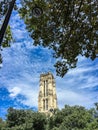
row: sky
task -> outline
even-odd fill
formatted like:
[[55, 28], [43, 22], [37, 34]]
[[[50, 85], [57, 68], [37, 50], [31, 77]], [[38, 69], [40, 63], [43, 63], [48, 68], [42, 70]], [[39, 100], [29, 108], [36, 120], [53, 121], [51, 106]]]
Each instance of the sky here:
[[25, 28], [24, 22], [20, 19], [18, 13], [15, 11], [13, 11], [10, 21], [10, 23], [14, 39], [15, 39], [10, 48], [6, 48], [2, 50], [3, 62], [2, 67], [0, 70], [0, 117], [5, 118], [6, 118], [7, 110], [10, 106], [16, 109], [28, 109], [37, 110], [38, 108], [38, 100], [39, 86], [40, 74], [50, 72], [54, 75], [56, 83], [56, 88], [58, 103], [58, 108], [64, 108], [64, 104], [71, 105], [81, 105], [87, 108], [89, 108], [93, 107], [95, 102], [98, 102], [98, 58], [93, 61], [90, 60], [83, 57], [79, 56], [79, 60], [76, 68], [74, 69], [69, 70], [68, 72], [63, 78], [56, 76], [56, 72], [54, 66], [56, 59], [52, 57], [52, 55], [53, 51], [48, 49], [49, 48], [44, 48], [40, 46], [35, 47], [34, 45], [33, 47], [33, 41], [29, 36], [28, 32]]

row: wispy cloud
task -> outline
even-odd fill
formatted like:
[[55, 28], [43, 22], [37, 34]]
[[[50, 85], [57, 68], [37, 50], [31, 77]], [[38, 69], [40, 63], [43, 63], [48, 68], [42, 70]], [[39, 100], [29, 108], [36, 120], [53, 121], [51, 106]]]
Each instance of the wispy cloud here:
[[98, 90], [95, 88], [98, 88], [98, 67], [97, 62], [98, 64], [98, 59], [97, 59], [94, 61], [89, 60], [89, 59], [79, 57], [81, 58], [78, 64], [77, 68], [73, 69], [74, 70], [69, 70], [69, 71], [65, 76], [63, 79], [59, 77], [56, 77], [57, 90], [58, 100], [59, 106], [62, 108], [64, 104], [75, 105], [83, 105], [87, 107], [90, 107], [94, 105], [94, 102], [98, 102]]
[[93, 106], [93, 101], [91, 97], [87, 94], [83, 94], [80, 92], [78, 92], [74, 90], [75, 91], [63, 89], [63, 92], [62, 89], [58, 89], [57, 94], [58, 92], [58, 103], [60, 108], [63, 108], [65, 104], [72, 105], [82, 105], [89, 108], [89, 107]]
[[25, 84], [21, 83], [23, 84], [15, 83], [17, 84], [13, 86], [15, 87], [10, 87], [9, 89], [10, 95], [9, 96], [13, 98], [16, 98], [17, 102], [21, 103], [30, 107], [37, 107], [38, 92], [38, 86], [36, 85], [37, 86], [32, 85], [32, 86], [28, 84]]
[[[12, 45], [12, 47], [3, 51], [4, 59], [4, 64], [2, 69], [0, 70], [1, 72], [0, 77], [1, 75], [0, 83], [7, 87], [8, 90], [10, 94], [9, 95], [12, 99], [14, 98], [15, 99], [22, 104], [32, 107], [37, 107], [38, 96], [39, 86], [39, 77], [41, 73], [50, 71], [54, 74], [56, 82], [57, 91], [58, 103], [61, 109], [65, 104], [73, 105], [77, 104], [78, 105], [82, 105], [89, 106], [93, 104], [97, 99], [98, 98], [94, 99], [97, 94], [98, 93], [94, 93], [95, 95], [89, 93], [93, 92], [88, 90], [92, 89], [97, 86], [98, 88], [97, 77], [98, 79], [97, 68], [97, 63], [96, 65], [97, 60], [93, 61], [95, 62], [89, 61], [88, 65], [88, 60], [84, 59], [81, 60], [78, 64], [77, 68], [71, 70], [66, 74], [64, 78], [56, 77], [55, 70], [53, 66], [53, 65], [55, 61], [52, 57], [51, 51], [50, 50], [38, 47], [34, 47], [30, 42], [26, 43], [17, 42], [17, 44]], [[19, 95], [23, 95], [22, 99]], [[85, 65], [84, 63], [85, 60]], [[86, 93], [85, 91], [86, 88]]]
[[51, 51], [50, 51], [47, 49], [42, 48], [38, 47], [35, 48], [30, 42], [26, 43], [18, 43], [17, 41], [17, 43], [11, 46], [11, 48], [5, 49], [4, 48], [3, 54], [3, 58], [4, 60], [2, 69], [0, 71], [1, 71], [0, 76], [1, 76], [0, 83], [1, 87], [4, 86], [8, 89], [10, 98], [11, 98], [19, 103], [26, 105], [30, 107], [35, 107], [37, 108], [39, 84], [39, 78], [41, 73], [46, 72], [53, 70], [53, 63], [54, 61], [52, 57], [51, 56]]

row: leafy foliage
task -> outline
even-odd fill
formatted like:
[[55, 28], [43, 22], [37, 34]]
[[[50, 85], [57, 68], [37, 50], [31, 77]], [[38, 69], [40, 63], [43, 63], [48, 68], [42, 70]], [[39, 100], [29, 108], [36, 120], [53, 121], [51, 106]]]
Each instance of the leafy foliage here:
[[3, 48], [8, 47], [10, 47], [11, 43], [13, 40], [12, 34], [9, 24], [8, 26], [5, 33], [2, 44], [0, 47], [0, 63], [1, 65], [3, 61], [2, 59], [1, 50], [2, 52]]
[[9, 108], [8, 110], [7, 117], [6, 121], [3, 121], [0, 117], [0, 130], [98, 130], [98, 110], [95, 108], [87, 109], [81, 106], [73, 106], [65, 105], [65, 107], [61, 110], [57, 109], [53, 115], [54, 116], [47, 116], [42, 113], [35, 112], [31, 110], [17, 109]]
[[[0, 27], [1, 27], [4, 19], [10, 3], [10, 0], [3, 0], [5, 1], [1, 1], [0, 4], [0, 19], [1, 23], [0, 21]], [[6, 30], [6, 32], [3, 40], [2, 47], [9, 47], [10, 46], [10, 42], [11, 42], [13, 38], [12, 39], [12, 34], [10, 26], [8, 26]]]
[[2, 0], [4, 1], [0, 1], [0, 20], [2, 20], [2, 18], [5, 14], [8, 8], [8, 6], [9, 0]]
[[13, 39], [12, 36], [12, 34], [10, 26], [8, 26], [6, 30], [6, 32], [3, 40], [2, 45], [3, 48], [8, 47], [10, 47], [10, 44]]
[[[10, 47], [10, 44], [13, 39], [12, 36], [12, 34], [10, 26], [8, 24], [8, 26], [5, 33], [2, 44], [0, 46], [0, 64], [2, 63], [2, 59], [1, 50], [1, 46], [2, 48], [9, 47]], [[0, 2], [0, 29], [2, 25], [7, 11], [9, 6], [10, 0], [4, 0]]]
[[6, 122], [1, 119], [3, 118], [0, 118], [0, 130], [6, 127]]
[[[58, 75], [63, 77], [67, 72], [69, 69], [74, 68], [76, 67], [79, 55], [86, 56], [84, 57], [91, 58], [93, 61], [96, 57], [96, 51], [98, 54], [98, 15], [97, 17], [98, 11], [97, 0], [79, 0], [81, 1], [75, 0], [47, 0], [49, 1], [43, 0], [22, 0], [20, 1], [22, 5], [22, 6], [19, 11], [21, 18], [23, 18], [27, 29], [34, 41], [34, 45], [41, 45], [48, 48], [53, 50], [53, 56], [58, 59], [55, 65], [56, 69]], [[7, 11], [10, 0], [4, 0], [0, 2], [0, 21], [5, 15], [6, 11]], [[4, 42], [2, 46], [5, 47], [9, 46], [9, 42], [12, 39], [10, 27], [9, 29], [10, 33], [6, 33], [5, 35]], [[38, 7], [42, 9], [43, 14], [39, 17], [35, 17], [33, 14], [33, 9]], [[0, 63], [2, 62], [1, 55], [0, 56]], [[39, 12], [36, 11], [37, 15]]]
[[91, 123], [93, 119], [92, 114], [87, 110], [83, 107], [79, 106], [75, 106], [71, 107], [67, 105], [66, 104], [64, 109], [61, 110], [63, 111], [58, 111], [55, 116], [54, 116], [52, 121], [53, 123], [52, 129], [55, 125], [55, 128], [59, 128], [59, 130], [70, 130], [74, 129], [77, 130], [81, 130], [87, 127], [87, 124]]
[[[58, 76], [59, 75], [63, 77], [67, 71], [71, 68], [75, 68], [78, 60], [78, 55], [80, 55], [84, 56], [93, 60], [96, 58], [96, 49], [98, 49], [98, 15], [97, 17], [98, 11], [97, 0], [91, 0], [93, 1], [87, 0], [79, 0], [81, 1], [75, 0], [51, 0], [53, 1], [49, 0], [48, 1], [44, 0], [38, 0], [34, 1], [30, 0], [22, 0], [22, 7], [19, 11], [21, 17], [23, 18], [26, 25], [27, 29], [29, 32], [34, 41], [34, 45], [40, 45], [53, 49], [54, 53], [53, 56], [58, 59], [55, 65]], [[43, 10], [43, 14], [39, 17], [34, 17], [32, 13], [33, 8], [37, 6], [38, 5]]]
[[30, 110], [18, 110], [11, 108], [8, 109], [7, 120], [6, 120], [8, 128], [12, 129], [11, 130], [15, 129], [16, 130], [26, 130], [24, 129], [29, 130], [37, 130], [41, 129], [39, 130], [44, 130], [44, 126], [46, 122], [46, 118], [45, 115], [42, 114], [37, 112], [34, 112]]

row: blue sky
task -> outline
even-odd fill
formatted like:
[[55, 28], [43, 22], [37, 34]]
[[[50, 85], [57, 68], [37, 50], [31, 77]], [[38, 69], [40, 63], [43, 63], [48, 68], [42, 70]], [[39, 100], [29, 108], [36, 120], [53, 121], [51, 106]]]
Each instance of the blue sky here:
[[0, 117], [4, 118], [6, 114], [9, 107], [13, 107], [19, 109], [19, 108], [23, 108], [25, 109], [30, 108], [34, 110], [37, 110], [38, 104], [37, 105], [38, 100], [39, 84], [39, 78], [41, 73], [52, 72], [55, 78], [56, 83], [56, 87], [58, 102], [58, 106], [60, 109], [64, 107], [65, 104], [72, 105], [82, 105], [88, 108], [93, 107], [94, 103], [98, 101], [98, 59], [94, 60], [93, 63], [90, 59], [86, 59], [83, 57], [79, 56], [79, 60], [77, 66], [77, 68], [71, 70], [62, 78], [56, 76], [56, 74], [54, 66], [53, 66], [56, 61], [57, 60], [52, 57], [52, 50], [49, 50], [40, 46], [37, 47], [33, 46], [33, 42], [30, 38], [26, 30], [25, 31], [25, 26], [22, 20], [19, 19], [19, 15], [14, 10], [10, 20], [10, 23], [15, 41], [11, 46], [10, 48], [6, 48], [2, 51], [3, 59], [3, 64], [1, 69], [0, 70]]

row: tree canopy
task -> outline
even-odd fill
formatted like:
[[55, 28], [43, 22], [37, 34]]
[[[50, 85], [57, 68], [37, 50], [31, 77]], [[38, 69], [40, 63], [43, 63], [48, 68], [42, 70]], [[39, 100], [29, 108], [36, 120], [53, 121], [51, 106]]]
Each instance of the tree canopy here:
[[10, 108], [8, 110], [7, 117], [5, 121], [2, 120], [2, 118], [0, 118], [0, 130], [98, 130], [98, 110], [94, 108], [89, 109], [89, 110], [82, 106], [73, 106], [65, 105], [65, 107], [64, 108], [60, 110], [58, 109], [54, 112], [53, 116], [46, 116], [45, 114], [37, 112], [35, 112], [31, 110], [18, 109]]
[[[55, 65], [58, 76], [59, 75], [63, 77], [70, 68], [75, 68], [77, 64], [78, 58], [79, 55], [86, 56], [84, 57], [91, 58], [93, 61], [96, 57], [96, 50], [98, 47], [98, 11], [97, 0], [69, 0], [47, 0], [49, 1], [43, 0], [34, 0], [36, 1], [28, 0], [22, 0], [22, 7], [19, 11], [21, 18], [23, 18], [26, 25], [26, 27], [31, 36], [34, 41], [34, 45], [41, 45], [50, 49], [54, 49], [52, 50], [54, 51], [53, 56], [58, 59]], [[38, 5], [43, 10], [43, 14], [39, 17], [34, 17], [32, 13], [32, 9]]]

